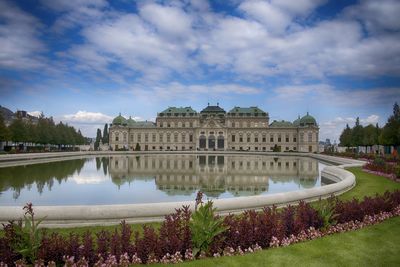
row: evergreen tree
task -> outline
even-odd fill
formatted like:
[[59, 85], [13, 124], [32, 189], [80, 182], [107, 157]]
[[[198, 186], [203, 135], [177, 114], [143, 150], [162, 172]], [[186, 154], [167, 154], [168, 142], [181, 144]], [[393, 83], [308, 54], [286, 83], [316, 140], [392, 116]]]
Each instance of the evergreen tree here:
[[11, 139], [11, 135], [10, 131], [6, 125], [5, 124], [3, 116], [0, 113], [0, 142], [3, 141], [9, 141]]
[[109, 137], [108, 130], [108, 126], [107, 122], [104, 126], [103, 135], [103, 141], [102, 139], [103, 144], [109, 143]]
[[141, 149], [140, 145], [138, 144], [140, 143], [137, 143], [135, 149], [136, 151], [140, 151]]
[[352, 146], [352, 129], [348, 126], [350, 125], [346, 124], [346, 128], [345, 128], [340, 136], [340, 144], [348, 148]]
[[352, 141], [351, 143], [355, 146], [362, 146], [363, 144], [364, 135], [363, 131], [363, 127], [360, 123], [359, 117], [357, 117], [355, 125], [352, 130]]
[[385, 126], [383, 128], [380, 137], [380, 143], [384, 145], [391, 145], [396, 146], [400, 145], [400, 110], [399, 106], [396, 101], [394, 105], [393, 110], [393, 114], [389, 117], [387, 122]]
[[99, 129], [97, 129], [96, 139], [94, 145], [94, 149], [97, 150], [98, 150], [100, 142], [101, 138], [102, 140], [101, 130]]

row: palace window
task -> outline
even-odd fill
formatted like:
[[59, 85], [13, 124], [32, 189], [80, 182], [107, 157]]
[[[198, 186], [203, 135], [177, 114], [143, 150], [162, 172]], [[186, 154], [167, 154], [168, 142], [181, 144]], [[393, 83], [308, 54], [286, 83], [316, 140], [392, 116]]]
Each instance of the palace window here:
[[148, 133], [145, 133], [145, 141], [147, 144], [148, 140]]
[[119, 141], [119, 133], [117, 133], [119, 132], [115, 133], [115, 141]]
[[193, 128], [193, 122], [190, 122], [190, 128]]
[[171, 142], [170, 133], [167, 133], [167, 142]]
[[285, 136], [286, 142], [289, 142], [289, 134], [286, 134], [286, 138]]
[[232, 135], [232, 142], [235, 142], [235, 135]]
[[258, 137], [255, 137], [255, 142], [258, 142]]
[[189, 136], [189, 142], [193, 142], [193, 135], [191, 133]]
[[127, 133], [123, 133], [123, 141], [126, 142], [127, 142]]
[[300, 142], [304, 142], [304, 133], [300, 133]]
[[134, 135], [132, 133], [130, 136], [130, 142], [133, 142], [134, 140]]
[[270, 142], [274, 142], [274, 136], [272, 135], [270, 135]]
[[243, 137], [241, 136], [240, 135], [239, 142], [243, 142]]
[[161, 132], [159, 135], [159, 142], [163, 142], [163, 135]]
[[184, 133], [182, 133], [182, 142], [186, 142], [186, 134]]
[[174, 142], [178, 142], [178, 133], [174, 133]]
[[171, 127], [171, 125], [168, 121], [167, 126], [167, 127]]
[[156, 135], [154, 132], [152, 135], [152, 142], [156, 142]]
[[296, 135], [293, 135], [293, 142], [296, 142], [297, 140]]
[[308, 142], [312, 142], [312, 133], [310, 133], [312, 132], [308, 133]]
[[266, 136], [264, 134], [262, 137], [262, 142], [266, 142]]

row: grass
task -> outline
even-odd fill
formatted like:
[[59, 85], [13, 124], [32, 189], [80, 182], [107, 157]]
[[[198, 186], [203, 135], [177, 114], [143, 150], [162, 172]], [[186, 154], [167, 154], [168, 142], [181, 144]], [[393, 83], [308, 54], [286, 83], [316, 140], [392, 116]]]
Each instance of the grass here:
[[[400, 235], [400, 217], [396, 217], [379, 224], [355, 231], [328, 236], [318, 239], [302, 243], [298, 243], [287, 247], [283, 247], [264, 250], [256, 253], [239, 256], [212, 258], [182, 263], [177, 266], [263, 266], [363, 266], [400, 266], [400, 248], [397, 237]], [[166, 266], [157, 263], [155, 266]]]
[[387, 178], [364, 172], [360, 167], [355, 167], [346, 169], [350, 171], [356, 176], [356, 186], [351, 190], [338, 197], [343, 200], [348, 200], [354, 198], [361, 199], [365, 196], [373, 196], [377, 194], [383, 194], [386, 190], [393, 191], [400, 188], [400, 183], [397, 183]]

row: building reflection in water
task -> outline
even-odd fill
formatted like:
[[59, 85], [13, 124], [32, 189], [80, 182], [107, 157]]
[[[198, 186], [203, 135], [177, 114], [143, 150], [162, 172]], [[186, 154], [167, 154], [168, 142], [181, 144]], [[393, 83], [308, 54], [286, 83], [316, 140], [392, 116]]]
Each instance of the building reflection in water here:
[[317, 160], [311, 158], [290, 156], [282, 157], [259, 156], [225, 155], [147, 155], [145, 156], [114, 156], [109, 158], [108, 170], [114, 184], [120, 185], [142, 179], [142, 180], [155, 179], [157, 189], [164, 191], [169, 195], [190, 195], [199, 190], [203, 191], [208, 197], [218, 197], [226, 191], [236, 196], [257, 195], [268, 191], [269, 183], [282, 183], [289, 182], [297, 184], [299, 188], [310, 188], [316, 186], [319, 176], [319, 164]]

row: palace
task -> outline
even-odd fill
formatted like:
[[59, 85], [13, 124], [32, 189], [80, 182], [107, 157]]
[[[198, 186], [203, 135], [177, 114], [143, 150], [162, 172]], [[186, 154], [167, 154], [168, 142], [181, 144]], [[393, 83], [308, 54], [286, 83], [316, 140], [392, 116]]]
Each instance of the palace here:
[[120, 114], [113, 121], [109, 130], [109, 144], [112, 150], [143, 150], [148, 151], [179, 150], [183, 151], [192, 150], [222, 151], [226, 150], [251, 151], [272, 151], [317, 152], [319, 128], [315, 118], [308, 114], [292, 122], [286, 121], [274, 121], [269, 124], [269, 114], [257, 107], [235, 107], [228, 112], [219, 106], [208, 106], [198, 113], [190, 107], [170, 107], [157, 114], [156, 122], [144, 121], [136, 121], [131, 118], [127, 119]]

